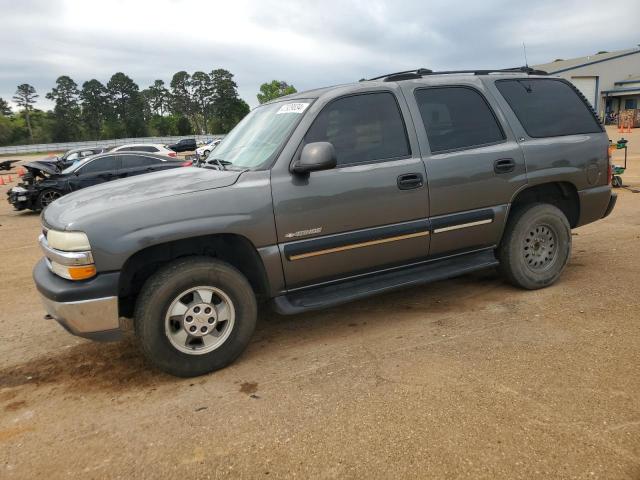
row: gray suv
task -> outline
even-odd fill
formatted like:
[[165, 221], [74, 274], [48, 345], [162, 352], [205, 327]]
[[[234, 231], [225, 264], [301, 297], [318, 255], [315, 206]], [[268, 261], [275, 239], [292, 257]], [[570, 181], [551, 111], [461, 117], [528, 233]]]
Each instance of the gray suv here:
[[570, 83], [525, 69], [495, 71], [433, 72], [423, 69], [296, 94], [256, 107], [225, 137], [206, 167], [164, 171], [88, 188], [55, 201], [42, 214], [43, 230], [40, 241], [45, 257], [35, 266], [34, 279], [48, 313], [73, 334], [100, 340], [116, 339], [130, 327], [151, 365], [177, 376], [194, 376], [225, 367], [243, 352], [253, 333], [259, 308], [268, 302], [281, 314], [292, 314], [336, 305], [402, 287], [434, 281], [496, 266], [511, 284], [530, 290], [552, 285], [561, 274], [571, 253], [571, 229], [603, 218], [612, 211], [616, 198], [611, 191], [607, 136], [585, 98]]

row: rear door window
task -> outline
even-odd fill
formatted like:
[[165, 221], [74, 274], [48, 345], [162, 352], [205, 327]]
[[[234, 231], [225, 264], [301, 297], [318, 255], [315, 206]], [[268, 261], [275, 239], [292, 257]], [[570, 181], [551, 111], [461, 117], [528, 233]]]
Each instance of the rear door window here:
[[119, 163], [116, 156], [105, 156], [91, 161], [79, 169], [79, 172], [83, 174], [102, 172], [110, 171], [108, 172], [114, 172], [118, 169]]
[[411, 153], [403, 119], [395, 96], [389, 92], [356, 95], [340, 98], [328, 104], [316, 118], [305, 137], [305, 143], [319, 142], [323, 141], [332, 143], [335, 149], [338, 165], [343, 165], [407, 157]]
[[535, 138], [561, 136], [601, 132], [601, 127], [593, 112], [584, 99], [580, 97], [573, 87], [561, 80], [533, 78], [528, 79], [496, 80], [496, 87], [508, 103], [529, 136]]
[[415, 96], [427, 135], [431, 152], [435, 153], [494, 144], [504, 141], [505, 136], [491, 109], [482, 95], [473, 89], [465, 87], [436, 87], [416, 90]]
[[122, 168], [135, 168], [151, 166], [158, 164], [160, 161], [154, 158], [142, 156], [143, 155], [133, 155], [130, 154], [122, 156]]

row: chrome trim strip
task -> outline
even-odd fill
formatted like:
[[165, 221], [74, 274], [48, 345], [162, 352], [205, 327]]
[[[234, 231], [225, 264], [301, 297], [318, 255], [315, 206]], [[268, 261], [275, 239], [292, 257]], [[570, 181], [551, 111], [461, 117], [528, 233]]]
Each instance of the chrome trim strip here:
[[491, 223], [493, 222], [493, 219], [487, 219], [471, 222], [461, 224], [445, 227], [435, 229], [432, 233], [440, 233], [476, 226]]
[[288, 258], [292, 261], [328, 254], [340, 252], [349, 250], [359, 248], [381, 244], [429, 235], [430, 231], [423, 231], [414, 233], [363, 242], [337, 247], [326, 249], [291, 256]]
[[46, 258], [59, 264], [66, 266], [75, 266], [90, 265], [94, 263], [91, 251], [75, 252], [66, 252], [54, 249], [49, 246], [45, 235], [41, 234], [38, 239], [41, 248]]

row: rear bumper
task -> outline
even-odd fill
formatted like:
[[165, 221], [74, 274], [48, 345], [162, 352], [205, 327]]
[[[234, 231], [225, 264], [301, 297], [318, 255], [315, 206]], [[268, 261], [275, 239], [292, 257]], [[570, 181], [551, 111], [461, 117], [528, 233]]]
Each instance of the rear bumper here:
[[612, 191], [609, 201], [609, 203], [605, 212], [602, 218], [606, 217], [612, 212], [615, 207], [617, 200], [617, 194], [613, 192]]
[[579, 221], [577, 226], [581, 226], [599, 220], [609, 214], [615, 204], [615, 199], [612, 206], [612, 200], [616, 195], [612, 190], [611, 185], [605, 185], [591, 188], [584, 190], [578, 192], [580, 203], [580, 212]]
[[120, 339], [123, 332], [120, 323], [118, 308], [118, 286], [119, 272], [104, 273], [86, 281], [72, 281], [61, 278], [51, 272], [46, 265], [45, 260], [41, 259], [36, 265], [33, 272], [33, 277], [47, 314], [46, 318], [53, 318], [72, 334], [93, 340], [108, 341]]

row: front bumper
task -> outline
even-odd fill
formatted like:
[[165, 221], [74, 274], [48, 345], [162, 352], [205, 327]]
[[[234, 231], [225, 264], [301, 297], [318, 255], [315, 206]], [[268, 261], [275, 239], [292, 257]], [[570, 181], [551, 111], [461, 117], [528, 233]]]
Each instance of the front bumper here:
[[47, 314], [46, 318], [53, 318], [72, 334], [93, 340], [108, 341], [116, 340], [122, 337], [123, 331], [121, 327], [118, 309], [118, 286], [119, 272], [104, 273], [86, 281], [76, 281], [66, 280], [54, 274], [48, 269], [45, 259], [41, 259], [36, 265], [33, 272], [33, 277]]
[[31, 208], [33, 203], [33, 193], [21, 186], [19, 186], [10, 188], [7, 192], [7, 200], [15, 209], [19, 211], [24, 209]]

